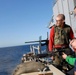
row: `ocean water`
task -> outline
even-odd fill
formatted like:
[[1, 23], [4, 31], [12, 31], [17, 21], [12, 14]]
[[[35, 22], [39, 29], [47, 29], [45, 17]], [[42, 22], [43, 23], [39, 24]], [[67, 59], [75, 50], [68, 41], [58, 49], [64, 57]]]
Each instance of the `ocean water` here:
[[[20, 45], [22, 46], [18, 46], [10, 47], [0, 48], [0, 75], [11, 75], [14, 69], [17, 65], [21, 63], [21, 59], [23, 54], [30, 52], [30, 45]], [[43, 51], [45, 48], [45, 46], [43, 46], [42, 49]]]

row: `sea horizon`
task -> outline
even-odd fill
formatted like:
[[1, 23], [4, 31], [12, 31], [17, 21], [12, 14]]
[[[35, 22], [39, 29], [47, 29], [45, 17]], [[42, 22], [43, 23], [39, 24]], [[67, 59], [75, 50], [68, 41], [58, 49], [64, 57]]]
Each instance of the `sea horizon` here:
[[[24, 53], [25, 54], [29, 52], [30, 52], [30, 45], [36, 45], [36, 46], [39, 44], [30, 44], [28, 45], [21, 45], [17, 46], [7, 47], [0, 48], [0, 75], [12, 75], [13, 70], [15, 69], [17, 65], [21, 63], [21, 59]], [[45, 47], [41, 48], [44, 49], [45, 49]]]

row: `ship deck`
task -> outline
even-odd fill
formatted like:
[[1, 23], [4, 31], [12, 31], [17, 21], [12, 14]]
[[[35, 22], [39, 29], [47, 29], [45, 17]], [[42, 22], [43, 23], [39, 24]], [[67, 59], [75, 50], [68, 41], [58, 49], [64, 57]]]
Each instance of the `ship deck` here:
[[44, 72], [35, 72], [23, 74], [20, 75], [66, 75], [58, 69], [52, 65], [48, 65], [50, 69], [50, 71], [47, 71], [43, 73]]

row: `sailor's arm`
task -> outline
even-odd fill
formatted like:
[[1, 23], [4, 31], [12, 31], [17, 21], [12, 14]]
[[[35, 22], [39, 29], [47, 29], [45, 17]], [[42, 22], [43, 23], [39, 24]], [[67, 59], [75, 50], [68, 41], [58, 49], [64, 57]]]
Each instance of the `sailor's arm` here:
[[53, 50], [54, 38], [54, 26], [53, 26], [50, 31], [49, 43], [49, 51], [51, 52]]
[[71, 65], [74, 65], [76, 58], [74, 58], [70, 56], [67, 56], [64, 52], [62, 56], [66, 61], [67, 62]]
[[70, 26], [70, 38], [71, 40], [75, 38], [74, 35], [72, 28]]

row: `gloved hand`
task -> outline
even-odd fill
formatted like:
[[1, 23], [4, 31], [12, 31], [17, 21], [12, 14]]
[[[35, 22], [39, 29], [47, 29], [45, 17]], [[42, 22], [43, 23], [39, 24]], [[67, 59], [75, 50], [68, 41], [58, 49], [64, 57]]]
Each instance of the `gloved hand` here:
[[50, 56], [54, 56], [54, 52], [53, 51], [49, 51], [48, 54]]
[[49, 51], [48, 54], [48, 56], [50, 56], [52, 60], [55, 60], [55, 56], [54, 58], [55, 55], [53, 51]]

